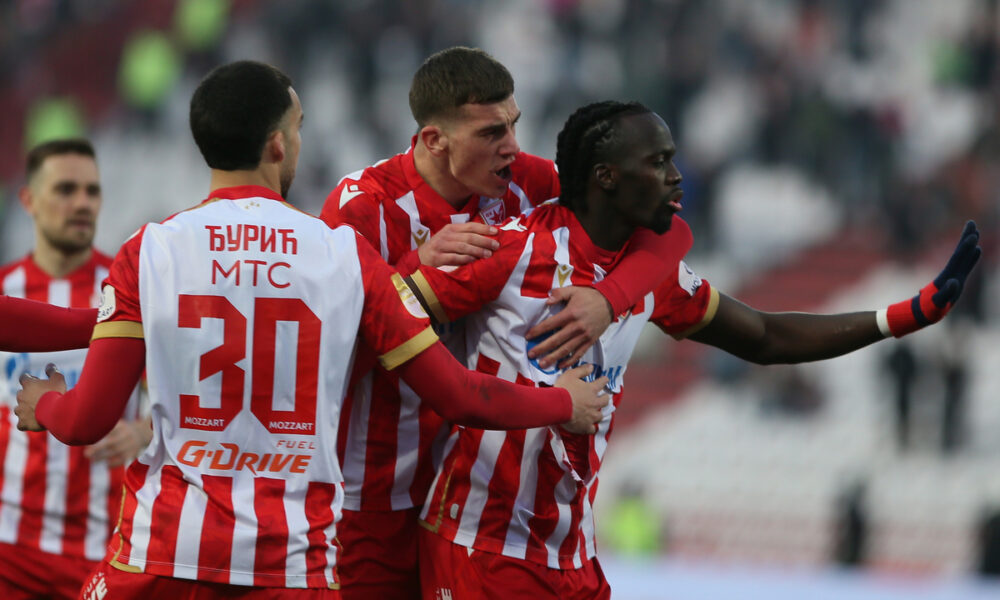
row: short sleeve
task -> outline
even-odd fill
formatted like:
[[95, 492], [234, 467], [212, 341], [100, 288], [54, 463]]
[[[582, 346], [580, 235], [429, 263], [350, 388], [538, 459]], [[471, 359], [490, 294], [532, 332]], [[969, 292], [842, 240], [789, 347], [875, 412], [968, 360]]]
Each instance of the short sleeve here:
[[406, 362], [436, 342], [438, 338], [430, 325], [429, 319], [416, 297], [400, 276], [379, 257], [364, 241], [359, 239], [357, 244], [365, 295], [364, 307], [361, 319], [361, 335], [378, 356], [378, 359], [385, 369], [390, 370]]
[[714, 317], [718, 306], [719, 298], [717, 290], [691, 270], [685, 262], [679, 261], [676, 269], [654, 292], [654, 311], [649, 319], [665, 332], [677, 339], [683, 339], [691, 335], [709, 323]]
[[142, 319], [139, 295], [139, 258], [142, 238], [145, 230], [145, 226], [123, 244], [110, 266], [109, 274], [102, 285], [102, 298], [92, 336], [92, 340], [107, 338], [143, 338]]

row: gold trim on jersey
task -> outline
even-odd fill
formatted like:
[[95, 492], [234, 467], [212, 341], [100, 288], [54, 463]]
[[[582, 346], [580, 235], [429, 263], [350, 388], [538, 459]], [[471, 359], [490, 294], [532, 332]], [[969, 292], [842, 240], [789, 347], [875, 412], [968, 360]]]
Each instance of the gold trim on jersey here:
[[413, 282], [414, 286], [410, 286], [417, 294], [422, 303], [437, 323], [448, 323], [450, 320], [444, 310], [433, 289], [421, 271], [418, 270], [408, 277]]
[[446, 500], [447, 500], [450, 483], [454, 470], [452, 469], [448, 474], [444, 486], [441, 498], [441, 502], [439, 508], [436, 523], [432, 524], [422, 519], [418, 519], [418, 525], [434, 533], [438, 533], [443, 520], [444, 511]]
[[119, 507], [119, 515], [115, 533], [119, 538], [119, 546], [114, 556], [109, 560], [109, 564], [113, 567], [119, 570], [131, 573], [142, 573], [142, 569], [136, 566], [128, 565], [121, 562], [118, 559], [125, 545], [123, 534], [121, 532], [121, 527], [123, 520], [125, 500], [126, 500], [126, 487], [122, 483], [122, 498]]
[[438, 341], [438, 337], [432, 327], [428, 327], [416, 335], [385, 354], [379, 356], [379, 361], [386, 370], [391, 370], [406, 362], [426, 349]]
[[96, 324], [93, 330], [91, 341], [106, 338], [133, 338], [144, 339], [142, 323], [130, 321], [107, 321]]
[[713, 286], [710, 290], [710, 296], [707, 308], [702, 318], [699, 322], [683, 332], [672, 336], [676, 339], [681, 340], [686, 338], [700, 330], [711, 322], [714, 318], [717, 312], [720, 299], [719, 293]]

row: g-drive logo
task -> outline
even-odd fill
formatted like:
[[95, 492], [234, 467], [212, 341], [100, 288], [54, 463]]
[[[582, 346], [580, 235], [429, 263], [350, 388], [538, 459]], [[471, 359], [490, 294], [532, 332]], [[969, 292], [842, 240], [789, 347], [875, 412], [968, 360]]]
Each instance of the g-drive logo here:
[[[567, 368], [573, 368], [585, 364], [593, 364], [594, 368], [592, 372], [583, 379], [586, 381], [593, 381], [603, 376], [608, 376], [608, 382], [605, 388], [612, 393], [617, 393], [621, 388], [621, 379], [624, 368], [622, 365], [610, 366], [594, 363], [588, 363], [582, 360], [575, 363]], [[529, 357], [529, 364], [536, 370], [547, 375], [558, 375], [567, 369], [561, 369], [557, 365], [553, 365], [546, 369], [541, 367], [537, 358], [533, 359]], [[546, 339], [555, 332], [548, 333], [526, 341], [526, 353], [530, 352], [533, 348]]]

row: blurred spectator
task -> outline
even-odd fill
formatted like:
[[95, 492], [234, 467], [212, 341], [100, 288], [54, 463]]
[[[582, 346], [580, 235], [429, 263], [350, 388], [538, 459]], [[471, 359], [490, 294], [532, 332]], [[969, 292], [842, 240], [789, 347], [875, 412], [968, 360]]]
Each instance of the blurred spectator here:
[[965, 346], [970, 334], [967, 326], [959, 320], [953, 320], [945, 326], [937, 355], [937, 360], [942, 382], [942, 407], [940, 444], [942, 453], [948, 455], [955, 453], [968, 443], [966, 419], [967, 394], [970, 376], [968, 363], [969, 359]]
[[624, 487], [606, 521], [602, 523], [603, 529], [603, 539], [613, 551], [621, 555], [633, 558], [656, 556], [660, 551], [661, 526], [658, 513], [646, 501], [642, 493], [642, 485], [637, 482], [631, 482]]
[[860, 480], [853, 483], [844, 490], [838, 502], [836, 527], [834, 559], [835, 563], [842, 566], [857, 567], [865, 564], [867, 554], [868, 520], [866, 505], [867, 487], [864, 481]]
[[893, 345], [891, 350], [886, 357], [886, 368], [892, 379], [896, 437], [898, 450], [904, 451], [909, 447], [911, 430], [910, 417], [912, 405], [912, 391], [918, 372], [917, 357], [909, 341], [900, 340]]

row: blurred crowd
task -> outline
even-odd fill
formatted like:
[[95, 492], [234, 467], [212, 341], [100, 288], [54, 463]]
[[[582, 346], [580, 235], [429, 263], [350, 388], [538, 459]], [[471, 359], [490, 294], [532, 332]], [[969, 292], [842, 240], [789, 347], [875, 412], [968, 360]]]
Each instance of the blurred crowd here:
[[899, 0], [523, 0], [510, 1], [420, 0], [416, 2], [299, 0], [197, 0], [14, 0], [0, 4], [0, 86], [5, 92], [0, 168], [8, 193], [18, 186], [20, 157], [27, 144], [67, 129], [86, 134], [117, 121], [170, 136], [177, 124], [164, 117], [185, 77], [196, 79], [218, 61], [247, 56], [272, 61], [291, 73], [306, 100], [308, 117], [302, 201], [315, 209], [339, 176], [403, 149], [414, 129], [405, 102], [409, 79], [424, 56], [456, 43], [484, 47], [512, 69], [524, 118], [519, 136], [524, 149], [552, 156], [556, 133], [573, 107], [598, 98], [639, 99], [664, 116], [675, 132], [686, 181], [686, 216], [701, 233], [712, 233], [721, 182], [733, 168], [790, 169], [833, 200], [841, 223], [882, 223], [891, 228], [895, 249], [906, 253], [965, 217], [976, 217], [988, 231], [995, 221], [1000, 175], [1000, 105], [997, 62], [997, 0], [954, 0], [947, 3]]

